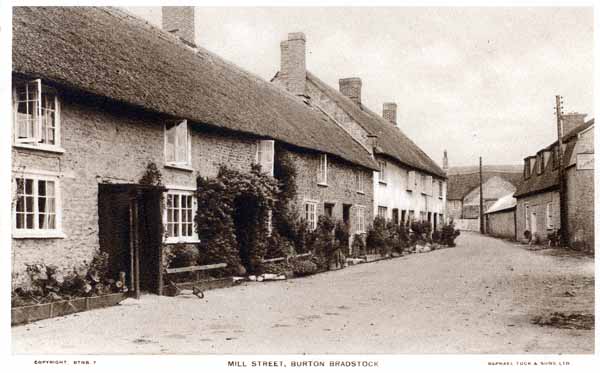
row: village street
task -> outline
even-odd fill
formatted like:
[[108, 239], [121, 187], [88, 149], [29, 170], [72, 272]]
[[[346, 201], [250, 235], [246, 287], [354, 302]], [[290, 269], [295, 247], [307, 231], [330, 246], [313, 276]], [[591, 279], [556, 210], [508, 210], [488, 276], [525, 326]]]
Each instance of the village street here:
[[51, 319], [12, 328], [13, 352], [18, 353], [105, 353], [109, 354], [154, 353], [176, 354], [189, 353], [311, 353], [593, 353], [594, 330], [564, 329], [533, 324], [531, 320], [538, 316], [546, 316], [553, 312], [593, 314], [594, 295], [593, 290], [593, 258], [569, 255], [553, 250], [530, 251], [524, 246], [471, 233], [463, 233], [457, 240], [458, 247], [349, 267], [343, 270], [283, 281], [244, 284], [237, 287], [208, 291], [204, 299], [182, 296], [175, 298], [146, 296], [138, 301], [129, 299], [119, 306]]

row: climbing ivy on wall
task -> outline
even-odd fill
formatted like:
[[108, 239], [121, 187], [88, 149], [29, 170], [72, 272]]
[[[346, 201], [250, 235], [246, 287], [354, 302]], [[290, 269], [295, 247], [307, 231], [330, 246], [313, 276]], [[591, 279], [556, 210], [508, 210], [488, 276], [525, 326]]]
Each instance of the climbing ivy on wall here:
[[274, 210], [279, 189], [275, 179], [259, 171], [261, 166], [253, 165], [250, 172], [242, 172], [221, 166], [216, 177], [212, 178], [198, 177], [196, 194], [198, 203], [197, 213], [195, 217], [196, 228], [200, 238], [205, 241], [206, 253], [208, 259], [215, 262], [225, 261], [232, 272], [254, 272], [260, 269], [261, 259], [265, 256], [269, 228], [268, 223], [268, 210]]

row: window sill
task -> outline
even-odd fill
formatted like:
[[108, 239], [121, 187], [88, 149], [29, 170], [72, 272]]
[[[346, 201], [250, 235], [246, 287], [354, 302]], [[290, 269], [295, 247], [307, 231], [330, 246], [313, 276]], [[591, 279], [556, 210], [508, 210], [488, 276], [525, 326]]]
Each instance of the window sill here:
[[63, 239], [67, 236], [62, 232], [58, 231], [52, 232], [17, 232], [12, 232], [12, 238], [17, 239]]
[[174, 238], [169, 238], [165, 239], [163, 243], [166, 244], [181, 244], [179, 243], [186, 244], [197, 244], [201, 242], [200, 239], [194, 238], [185, 239], [176, 237], [172, 237]]
[[363, 191], [357, 191], [356, 193], [361, 195], [365, 195], [365, 192]]
[[182, 165], [178, 164], [166, 163], [164, 167], [167, 168], [175, 169], [189, 172], [193, 172], [195, 170], [190, 166], [192, 165]]
[[39, 151], [50, 152], [50, 153], [63, 154], [65, 151], [65, 149], [59, 146], [43, 144], [37, 144], [35, 145], [23, 143], [16, 143], [12, 145], [15, 148], [22, 149], [26, 149]]
[[317, 185], [323, 187], [328, 187], [328, 184], [327, 183], [319, 182], [318, 181]]

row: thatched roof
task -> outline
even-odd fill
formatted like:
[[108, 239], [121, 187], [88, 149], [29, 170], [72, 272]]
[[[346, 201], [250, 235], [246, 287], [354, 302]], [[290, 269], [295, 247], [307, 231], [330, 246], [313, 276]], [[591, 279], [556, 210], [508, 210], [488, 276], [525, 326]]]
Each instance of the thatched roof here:
[[[449, 168], [447, 172], [448, 176], [447, 187], [447, 200], [463, 200], [465, 196], [479, 185], [479, 166], [473, 166], [471, 167], [455, 167]], [[522, 178], [522, 166], [501, 166], [489, 165], [482, 167], [482, 178], [484, 183], [493, 177], [499, 177], [509, 182], [517, 188]]]
[[[535, 157], [531, 159], [534, 162], [533, 171], [528, 179], [523, 179], [514, 195], [518, 198], [534, 194], [559, 189], [559, 169], [552, 167], [550, 162], [540, 175], [537, 172], [537, 161], [540, 159]], [[564, 169], [568, 167], [577, 143], [577, 134], [585, 130], [594, 124], [594, 118], [578, 126], [562, 137], [565, 144], [563, 158], [565, 161]], [[558, 141], [555, 142], [537, 152], [545, 150], [550, 151], [557, 145]]]
[[150, 111], [186, 119], [193, 122], [270, 138], [299, 147], [328, 153], [350, 162], [373, 169], [378, 168], [367, 151], [317, 109], [309, 107], [275, 85], [245, 71], [204, 49], [192, 50], [173, 36], [127, 13], [114, 8], [84, 7], [14, 7], [13, 12], [13, 73], [21, 75], [41, 78], [68, 89], [75, 89], [128, 104]]
[[396, 126], [395, 126], [363, 105], [358, 105], [337, 90], [331, 87], [319, 79], [313, 74], [307, 71], [307, 80], [314, 84], [339, 106], [362, 127], [370, 134], [377, 136], [378, 151], [390, 157], [407, 166], [442, 178], [446, 177], [444, 171], [423, 151]]

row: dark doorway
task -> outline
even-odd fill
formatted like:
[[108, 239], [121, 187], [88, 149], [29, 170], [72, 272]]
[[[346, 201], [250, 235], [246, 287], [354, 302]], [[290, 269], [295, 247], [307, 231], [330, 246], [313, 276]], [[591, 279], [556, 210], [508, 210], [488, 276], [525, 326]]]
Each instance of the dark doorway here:
[[241, 263], [249, 273], [254, 271], [251, 255], [250, 248], [256, 246], [255, 228], [259, 214], [258, 208], [258, 204], [255, 197], [248, 195], [240, 195], [235, 199], [234, 206], [234, 216], [233, 214], [236, 235]]
[[139, 297], [140, 292], [162, 293], [162, 221], [161, 198], [165, 188], [155, 186], [132, 184], [99, 184], [98, 202], [100, 250], [109, 254], [109, 275], [113, 278], [117, 278], [120, 272], [124, 272], [126, 276], [126, 282], [130, 292]]
[[347, 204], [343, 204], [343, 209], [342, 213], [343, 217], [343, 221], [348, 227], [350, 224], [350, 214], [351, 206], [353, 205]]
[[437, 230], [438, 218], [438, 217], [437, 213], [434, 213], [433, 218], [433, 230], [435, 231]]
[[432, 221], [432, 214], [433, 213], [429, 212], [427, 214], [427, 220], [431, 225]]
[[324, 206], [324, 212], [326, 216], [332, 218], [333, 216], [333, 214], [334, 204], [330, 203], [325, 203]]
[[398, 225], [399, 223], [399, 213], [398, 209], [393, 209], [392, 212], [392, 218], [393, 224]]

